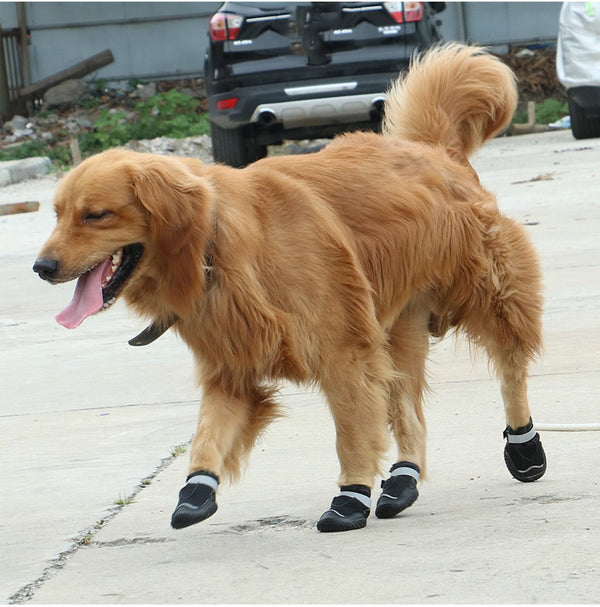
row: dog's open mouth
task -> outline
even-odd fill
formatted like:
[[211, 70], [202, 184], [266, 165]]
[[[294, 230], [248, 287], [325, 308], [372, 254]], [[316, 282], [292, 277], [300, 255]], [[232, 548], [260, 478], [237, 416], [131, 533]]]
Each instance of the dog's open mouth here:
[[55, 317], [58, 323], [67, 328], [76, 328], [87, 318], [101, 310], [108, 308], [116, 299], [122, 287], [130, 276], [141, 258], [143, 253], [143, 246], [139, 244], [133, 244], [123, 247], [79, 277], [71, 303]]

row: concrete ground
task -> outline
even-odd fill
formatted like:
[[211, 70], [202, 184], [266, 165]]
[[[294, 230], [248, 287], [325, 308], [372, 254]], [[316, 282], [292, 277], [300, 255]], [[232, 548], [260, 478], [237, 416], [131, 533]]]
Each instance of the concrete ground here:
[[[12, 603], [405, 603], [597, 603], [600, 598], [600, 485], [600, 432], [541, 432], [549, 462], [546, 477], [528, 485], [512, 480], [502, 461], [504, 418], [498, 386], [481, 357], [472, 362], [464, 342], [448, 338], [433, 347], [430, 362], [431, 393], [426, 404], [429, 429], [429, 481], [421, 484], [419, 501], [395, 520], [370, 519], [366, 529], [342, 534], [318, 534], [314, 524], [336, 492], [337, 468], [332, 420], [320, 395], [287, 385], [281, 393], [289, 415], [273, 425], [256, 449], [242, 481], [219, 492], [220, 511], [204, 523], [176, 532], [168, 524], [186, 473], [187, 454], [176, 456], [194, 432], [199, 392], [194, 387], [191, 354], [169, 333], [147, 348], [130, 348], [126, 341], [144, 327], [120, 303], [71, 332], [57, 325], [52, 316], [70, 300], [73, 285], [50, 287], [30, 272], [35, 255], [54, 223], [51, 201], [56, 179], [47, 177], [0, 188], [0, 203], [40, 200], [39, 212], [0, 217], [0, 395], [0, 486], [0, 601]], [[525, 224], [541, 255], [546, 284], [545, 355], [531, 370], [530, 399], [537, 424], [599, 424], [600, 372], [600, 140], [575, 141], [568, 131], [492, 140], [473, 160], [485, 185], [497, 195], [503, 211]]]

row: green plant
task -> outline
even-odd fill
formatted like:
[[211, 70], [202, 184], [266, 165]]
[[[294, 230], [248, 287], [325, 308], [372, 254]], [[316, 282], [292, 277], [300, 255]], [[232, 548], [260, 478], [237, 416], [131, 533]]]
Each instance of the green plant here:
[[[568, 103], [551, 98], [550, 98], [541, 103], [536, 103], [536, 124], [546, 125], [556, 121], [569, 114]], [[516, 112], [512, 122], [514, 124], [524, 124], [528, 122], [528, 113], [526, 109]]]
[[79, 143], [81, 151], [84, 155], [88, 155], [96, 153], [108, 148], [122, 145], [130, 140], [131, 127], [127, 122], [127, 114], [123, 112], [114, 112], [112, 113], [105, 109], [101, 111], [93, 126], [94, 128], [93, 132], [82, 133], [79, 137]]
[[102, 79], [97, 79], [92, 82], [92, 88], [94, 93], [98, 95], [102, 94], [106, 88], [107, 83], [107, 79], [104, 79], [100, 78]]
[[52, 109], [54, 110], [49, 110], [43, 109], [45, 110], [41, 110], [35, 115], [39, 118], [47, 118], [52, 115], [57, 115], [59, 111]]
[[80, 100], [78, 104], [81, 107], [88, 110], [97, 108], [101, 103], [100, 99], [97, 97], [89, 96]]
[[130, 504], [134, 501], [134, 496], [131, 496], [127, 497], [121, 497], [113, 503], [118, 506], [124, 506]]
[[40, 156], [48, 156], [51, 160], [53, 164], [59, 168], [63, 168], [72, 164], [72, 158], [69, 146], [57, 144], [58, 145], [51, 146], [41, 141], [31, 140], [18, 145], [0, 149], [0, 161], [18, 160], [31, 157]]
[[186, 445], [178, 445], [171, 448], [170, 452], [173, 457], [177, 457], [185, 453], [187, 449]]
[[517, 110], [513, 116], [511, 123], [514, 124], [523, 124], [528, 122], [528, 114], [526, 110]]
[[90, 544], [93, 538], [93, 532], [89, 532], [77, 538], [76, 537], [76, 542], [80, 545], [86, 546]]
[[116, 146], [123, 145], [131, 140], [148, 139], [165, 136], [177, 138], [188, 137], [208, 133], [209, 129], [209, 120], [206, 114], [198, 112], [199, 102], [190, 96], [173, 89], [167, 92], [161, 93], [136, 104], [133, 113], [102, 111], [94, 124], [94, 132], [82, 134], [79, 139], [80, 147], [85, 156]]
[[541, 124], [548, 124], [556, 121], [569, 114], [568, 103], [559, 101], [550, 97], [542, 103], [536, 103], [536, 123]]

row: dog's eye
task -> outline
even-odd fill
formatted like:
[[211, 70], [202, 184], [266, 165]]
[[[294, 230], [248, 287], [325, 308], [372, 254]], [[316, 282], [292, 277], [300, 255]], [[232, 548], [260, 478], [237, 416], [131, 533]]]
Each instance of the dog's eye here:
[[97, 221], [108, 218], [113, 215], [113, 211], [103, 211], [95, 214], [91, 212], [86, 214], [83, 219], [84, 223], [88, 223]]

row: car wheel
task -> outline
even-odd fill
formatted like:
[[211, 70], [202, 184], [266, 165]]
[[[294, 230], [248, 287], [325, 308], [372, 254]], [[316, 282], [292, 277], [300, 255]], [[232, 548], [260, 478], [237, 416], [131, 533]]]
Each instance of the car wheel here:
[[573, 135], [576, 139], [583, 139], [600, 137], [600, 106], [594, 112], [591, 109], [583, 107], [577, 100], [575, 95], [569, 89], [568, 96], [569, 113], [571, 120], [571, 127]]
[[243, 167], [257, 160], [266, 156], [268, 147], [257, 145], [250, 133], [244, 128], [225, 129], [211, 122], [211, 130], [213, 157], [215, 161], [239, 168]]

